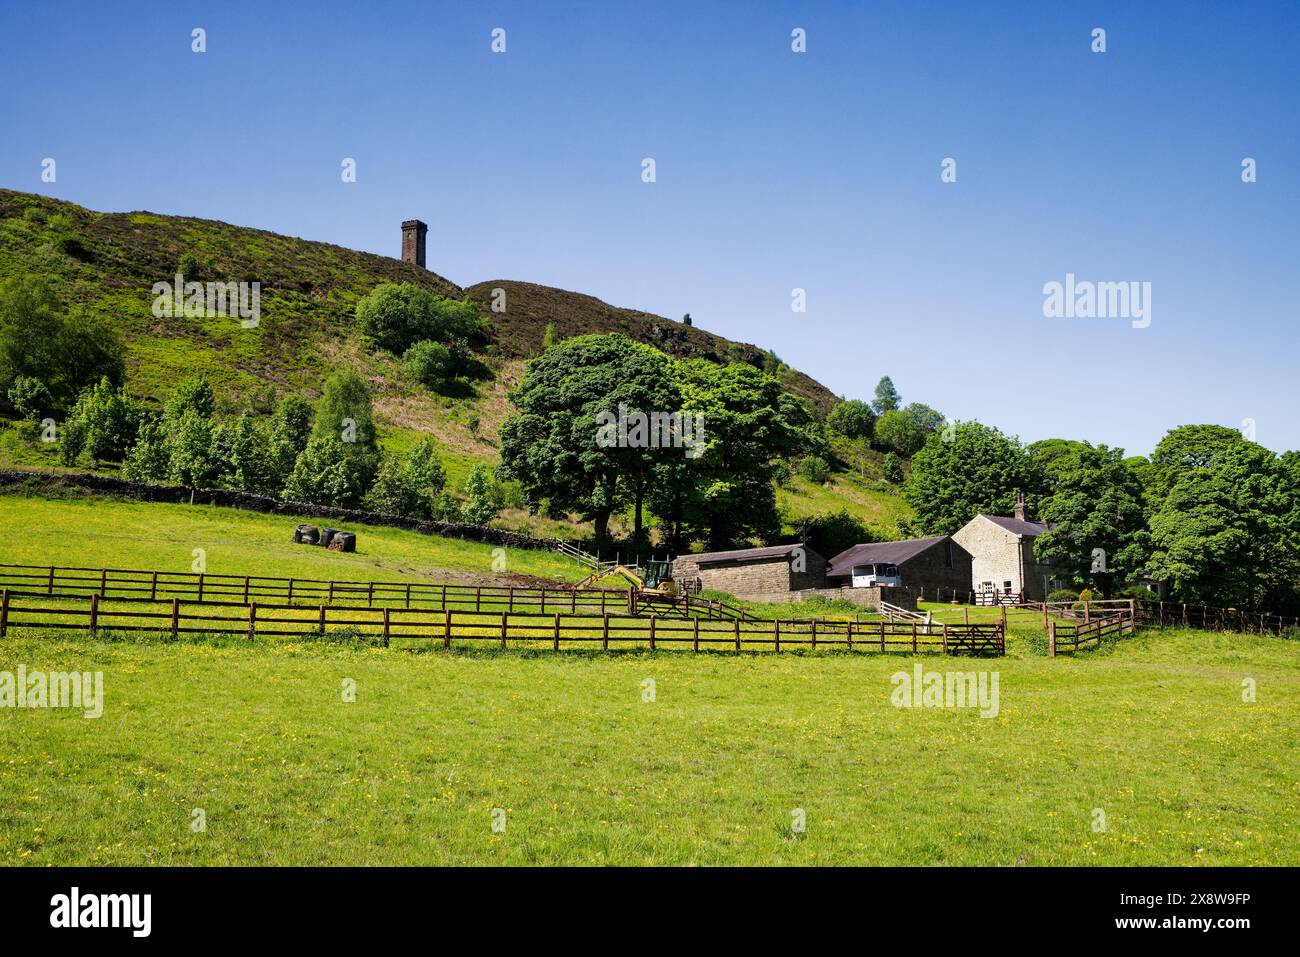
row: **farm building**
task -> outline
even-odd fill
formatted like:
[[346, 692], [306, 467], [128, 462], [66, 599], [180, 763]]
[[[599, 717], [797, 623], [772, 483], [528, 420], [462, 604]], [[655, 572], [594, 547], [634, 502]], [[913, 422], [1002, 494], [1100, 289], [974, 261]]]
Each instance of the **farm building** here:
[[972, 578], [972, 556], [948, 535], [914, 540], [856, 545], [834, 557], [827, 568], [827, 586], [853, 587], [892, 586], [931, 595], [950, 593], [962, 595], [970, 590]]
[[1008, 517], [979, 514], [952, 536], [953, 540], [971, 555], [971, 586], [977, 595], [1022, 596], [1027, 600], [1043, 600], [1048, 592], [1062, 584], [1054, 569], [1049, 564], [1038, 564], [1033, 551], [1034, 540], [1052, 526], [1027, 518], [1023, 493], [1018, 493], [1014, 517]]
[[764, 600], [783, 597], [792, 591], [821, 587], [825, 578], [826, 562], [823, 557], [802, 543], [767, 547], [683, 555], [673, 562], [674, 580], [691, 582], [698, 581], [703, 588], [728, 592], [741, 599]]

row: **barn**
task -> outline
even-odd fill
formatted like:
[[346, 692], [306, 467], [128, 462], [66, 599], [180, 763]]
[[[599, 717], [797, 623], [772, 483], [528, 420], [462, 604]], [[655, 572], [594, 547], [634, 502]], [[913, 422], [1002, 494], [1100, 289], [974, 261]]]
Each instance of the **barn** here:
[[889, 586], [906, 588], [923, 595], [967, 594], [971, 587], [972, 555], [948, 535], [921, 539], [856, 545], [832, 558], [826, 572], [828, 586], [853, 587]]
[[821, 587], [824, 583], [827, 562], [823, 557], [803, 543], [684, 555], [673, 562], [673, 579], [691, 585], [697, 581], [703, 588], [724, 591], [744, 600], [767, 600], [778, 599], [793, 591]]

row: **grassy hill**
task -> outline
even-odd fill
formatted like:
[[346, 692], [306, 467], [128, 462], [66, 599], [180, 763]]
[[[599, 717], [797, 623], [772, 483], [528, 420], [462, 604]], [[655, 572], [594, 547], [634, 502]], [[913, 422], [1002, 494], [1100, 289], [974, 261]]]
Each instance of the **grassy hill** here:
[[[528, 283], [492, 279], [463, 289], [442, 276], [387, 257], [210, 220], [139, 212], [103, 213], [35, 194], [0, 189], [0, 278], [33, 274], [49, 280], [64, 303], [112, 319], [126, 343], [129, 392], [162, 402], [180, 380], [201, 371], [210, 379], [224, 412], [269, 410], [276, 394], [298, 393], [314, 399], [328, 373], [344, 365], [358, 370], [372, 386], [382, 445], [401, 450], [428, 433], [437, 438], [452, 482], [458, 482], [476, 462], [496, 463], [498, 426], [512, 410], [506, 393], [519, 381], [526, 358], [539, 353], [548, 322], [560, 337], [599, 332], [620, 332], [675, 356], [750, 363], [775, 373], [789, 392], [807, 398], [824, 415], [838, 400], [827, 388], [754, 345], [739, 343], [650, 313], [615, 307], [587, 295]], [[476, 300], [490, 326], [483, 361], [490, 373], [468, 397], [444, 397], [409, 379], [394, 358], [368, 351], [355, 325], [355, 303], [381, 282], [413, 282], [439, 294]], [[200, 281], [260, 281], [263, 315], [258, 329], [244, 329], [228, 318], [154, 318], [152, 284], [172, 278], [184, 256], [197, 261]], [[885, 536], [907, 510], [892, 489], [879, 481], [879, 463], [868, 458], [864, 469], [836, 473], [825, 487], [795, 479], [779, 492], [790, 520], [844, 506]], [[0, 465], [57, 469], [54, 450], [8, 423], [0, 423]], [[511, 508], [498, 523], [544, 535], [578, 535], [586, 530], [570, 522], [546, 520]], [[493, 314], [487, 307], [497, 286], [506, 290], [507, 311]]]

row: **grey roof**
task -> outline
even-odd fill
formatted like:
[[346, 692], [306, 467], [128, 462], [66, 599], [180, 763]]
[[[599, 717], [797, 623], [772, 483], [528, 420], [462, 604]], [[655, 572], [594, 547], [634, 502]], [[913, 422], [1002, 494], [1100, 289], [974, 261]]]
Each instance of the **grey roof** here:
[[1034, 537], [1043, 534], [1052, 527], [1049, 523], [1027, 520], [1020, 520], [1015, 518], [982, 514], [978, 517], [984, 518], [1004, 529], [1015, 534]]
[[949, 536], [940, 536], [920, 539], [893, 542], [860, 544], [849, 548], [832, 559], [827, 570], [827, 577], [841, 577], [851, 575], [853, 566], [880, 563], [889, 563], [900, 565], [944, 540]]
[[707, 564], [737, 561], [753, 561], [787, 557], [795, 549], [802, 548], [810, 552], [801, 542], [783, 545], [726, 551], [679, 555], [678, 560], [691, 561], [701, 564]]

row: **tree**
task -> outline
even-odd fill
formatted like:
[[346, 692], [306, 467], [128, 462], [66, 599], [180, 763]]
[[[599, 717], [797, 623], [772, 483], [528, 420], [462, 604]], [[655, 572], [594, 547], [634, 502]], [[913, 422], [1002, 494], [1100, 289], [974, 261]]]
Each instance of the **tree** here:
[[272, 460], [273, 483], [277, 491], [282, 490], [294, 468], [298, 457], [306, 447], [311, 436], [313, 417], [313, 407], [303, 398], [290, 394], [279, 401], [272, 418], [270, 429], [270, 452]]
[[223, 465], [214, 442], [214, 429], [211, 419], [204, 417], [197, 409], [189, 408], [170, 424], [171, 453], [169, 467], [169, 477], [171, 481], [190, 487], [207, 487], [215, 484]]
[[542, 343], [542, 349], [544, 351], [554, 345], [558, 340], [557, 334], [553, 322], [548, 322], [545, 328]]
[[1222, 457], [1227, 451], [1238, 449], [1246, 444], [1246, 440], [1238, 430], [1211, 424], [1180, 426], [1170, 430], [1158, 444], [1150, 457], [1151, 473], [1151, 490], [1156, 506], [1180, 480], [1192, 471], [1209, 467]]
[[682, 319], [682, 324], [686, 326], [693, 326], [693, 321], [691, 315], [687, 312]]
[[463, 487], [465, 501], [462, 507], [462, 518], [468, 524], [479, 526], [485, 525], [499, 513], [503, 505], [503, 499], [501, 490], [488, 467], [479, 463], [470, 470]]
[[798, 470], [800, 475], [814, 484], [821, 485], [828, 481], [830, 476], [830, 466], [823, 457], [816, 455], [809, 455], [800, 460]]
[[316, 406], [311, 436], [311, 440], [318, 443], [318, 455], [326, 440], [337, 442], [351, 461], [351, 467], [362, 490], [370, 487], [379, 464], [379, 452], [370, 389], [358, 374], [350, 369], [344, 369], [327, 378], [321, 397]]
[[19, 375], [13, 381], [7, 395], [10, 405], [25, 419], [32, 421], [39, 421], [53, 412], [53, 398], [44, 383], [34, 377]]
[[268, 432], [246, 412], [232, 423], [223, 424], [215, 430], [214, 445], [222, 466], [222, 481], [234, 488], [259, 494], [273, 494], [279, 491], [280, 484], [272, 448], [272, 440]]
[[883, 474], [885, 479], [892, 484], [899, 485], [903, 483], [905, 476], [902, 461], [897, 454], [892, 451], [886, 454], [883, 466]]
[[[73, 409], [65, 426], [65, 450], [71, 453], [72, 459], [66, 461], [69, 465], [83, 449], [88, 453], [93, 463], [122, 461], [134, 443], [143, 410], [137, 402], [124, 394], [105, 377], [95, 386], [83, 392]], [[80, 446], [66, 442], [70, 432]]]
[[457, 373], [457, 361], [449, 347], [442, 343], [429, 340], [421, 340], [410, 347], [403, 355], [402, 360], [404, 369], [407, 375], [436, 391], [444, 389]]
[[876, 415], [869, 404], [860, 400], [844, 400], [831, 411], [826, 420], [827, 427], [840, 434], [850, 438], [869, 440], [872, 436]]
[[1053, 491], [1039, 507], [1039, 517], [1052, 527], [1034, 541], [1034, 553], [1040, 563], [1052, 565], [1075, 586], [1095, 586], [1108, 596], [1145, 569], [1149, 547], [1141, 483], [1124, 461], [1122, 450], [1082, 444], [1055, 461]]
[[45, 413], [55, 415], [69, 410], [82, 392], [105, 378], [114, 386], [121, 386], [125, 375], [124, 349], [117, 332], [101, 319], [79, 312], [69, 314], [64, 311], [47, 283], [33, 277], [15, 277], [0, 283], [0, 403], [12, 404], [9, 393], [19, 377], [38, 380], [49, 394], [51, 406]]
[[877, 415], [882, 415], [886, 412], [899, 410], [901, 399], [890, 377], [884, 375], [879, 381], [875, 390], [875, 400], [872, 405]]
[[178, 421], [187, 412], [192, 410], [202, 418], [211, 419], [215, 412], [216, 403], [215, 396], [211, 386], [204, 375], [200, 374], [181, 382], [174, 391], [165, 408], [165, 416], [172, 421]]
[[438, 458], [434, 441], [426, 438], [408, 451], [403, 457], [385, 456], [381, 464], [374, 485], [365, 498], [366, 508], [378, 512], [427, 519], [432, 518], [436, 502], [446, 483], [446, 474]]
[[509, 396], [519, 411], [501, 425], [501, 477], [520, 481], [526, 502], [536, 510], [544, 501], [551, 511], [577, 511], [594, 521], [596, 539], [606, 538], [609, 518], [623, 497], [632, 500], [636, 535], [641, 532], [643, 507], [656, 462], [669, 455], [682, 456], [682, 449], [651, 448], [635, 441], [630, 430], [613, 444], [601, 441], [601, 423], [628, 413], [670, 413], [681, 407], [681, 394], [672, 381], [672, 363], [662, 353], [617, 334], [582, 336], [564, 340], [528, 362], [520, 385]]
[[925, 435], [943, 428], [945, 421], [943, 414], [929, 406], [921, 403], [910, 403], [901, 410], [903, 414], [909, 417]]
[[1151, 520], [1151, 576], [1168, 582], [1177, 600], [1238, 608], [1253, 607], [1294, 614], [1300, 602], [1300, 510], [1297, 506], [1300, 484], [1292, 458], [1278, 458], [1257, 444], [1244, 441], [1219, 449], [1185, 472], [1164, 498]]
[[704, 359], [677, 363], [684, 409], [703, 415], [705, 440], [697, 457], [669, 456], [658, 467], [652, 494], [652, 510], [661, 520], [669, 546], [679, 551], [693, 538], [703, 538], [710, 548], [726, 548], [754, 538], [770, 542], [779, 536], [781, 523], [776, 504], [774, 482], [785, 461], [804, 454], [825, 457], [829, 454], [818, 418], [808, 403], [783, 392], [777, 379], [746, 364], [717, 365]]
[[979, 513], [1008, 515], [1014, 507], [1016, 492], [1030, 487], [1031, 472], [1028, 457], [1018, 441], [993, 428], [973, 421], [954, 424], [951, 430], [951, 441], [933, 433], [913, 458], [910, 472], [904, 485], [904, 496], [915, 512], [915, 527], [927, 535], [952, 534]]
[[152, 482], [166, 481], [170, 475], [171, 448], [167, 432], [161, 419], [155, 414], [144, 418], [137, 432], [136, 442], [123, 463], [122, 469], [124, 477], [133, 481]]
[[885, 411], [875, 423], [875, 441], [881, 447], [908, 458], [916, 454], [926, 442], [926, 434], [916, 420], [902, 410]]
[[313, 436], [299, 456], [285, 486], [284, 497], [289, 500], [341, 507], [353, 507], [361, 502], [367, 483], [358, 458], [344, 442], [332, 435]]
[[472, 302], [447, 299], [411, 283], [382, 283], [358, 303], [356, 311], [357, 318], [365, 334], [376, 347], [400, 356], [417, 341], [425, 340], [446, 343], [453, 339], [471, 341], [481, 334], [482, 324], [477, 307]]

